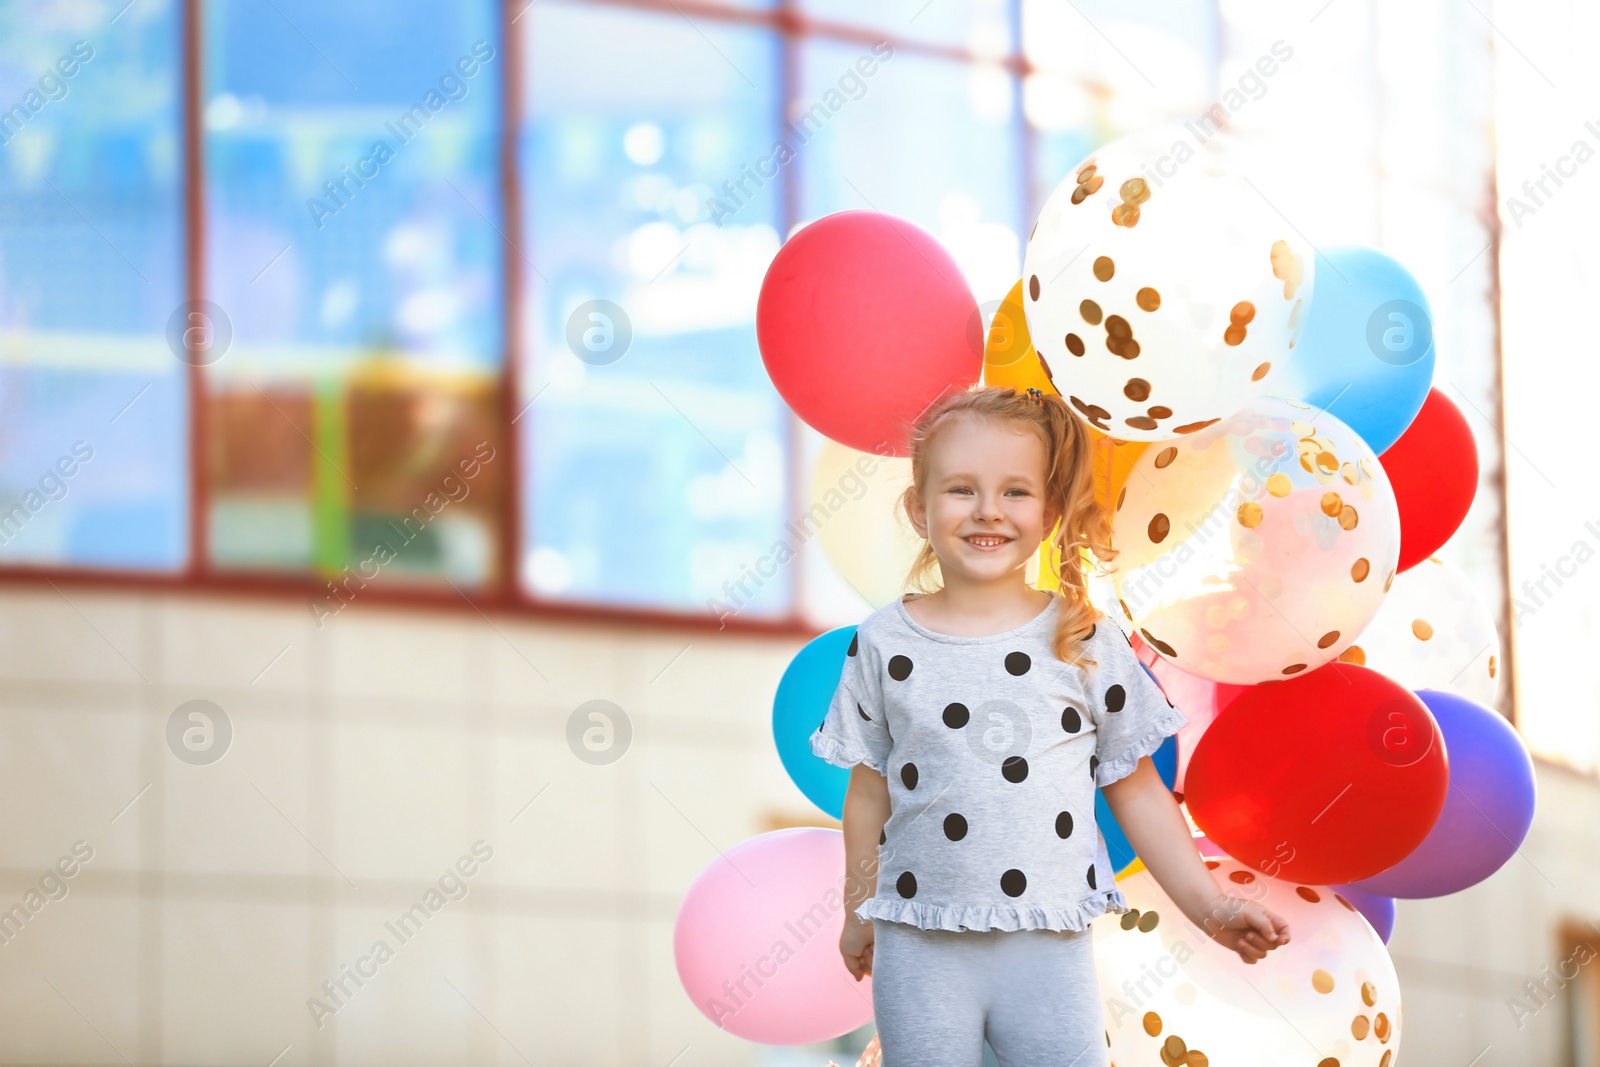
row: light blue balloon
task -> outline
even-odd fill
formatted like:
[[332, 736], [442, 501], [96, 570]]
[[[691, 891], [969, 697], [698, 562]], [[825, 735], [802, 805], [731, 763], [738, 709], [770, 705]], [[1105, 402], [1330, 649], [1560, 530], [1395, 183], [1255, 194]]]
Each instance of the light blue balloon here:
[[[1137, 854], [1118, 824], [1101, 790], [1096, 788], [1095, 799], [1096, 821], [1105, 840], [1113, 871], [1119, 872], [1136, 859]], [[1170, 790], [1175, 783], [1178, 758], [1176, 735], [1169, 735], [1150, 757], [1161, 779]], [[1140, 666], [1154, 683], [1159, 684], [1147, 665], [1141, 662]]]
[[1354, 430], [1379, 455], [1402, 435], [1420, 410], [1432, 385], [1435, 351], [1431, 313], [1420, 285], [1400, 263], [1376, 249], [1359, 246], [1326, 247], [1317, 259], [1307, 317], [1282, 378], [1274, 381], [1269, 392], [1325, 410]]
[[858, 628], [852, 624], [819, 635], [800, 650], [782, 676], [774, 699], [773, 732], [780, 760], [794, 783], [808, 799], [833, 818], [842, 818], [844, 799], [851, 771], [828, 763], [811, 752], [810, 738], [824, 720], [842, 676], [847, 650]]

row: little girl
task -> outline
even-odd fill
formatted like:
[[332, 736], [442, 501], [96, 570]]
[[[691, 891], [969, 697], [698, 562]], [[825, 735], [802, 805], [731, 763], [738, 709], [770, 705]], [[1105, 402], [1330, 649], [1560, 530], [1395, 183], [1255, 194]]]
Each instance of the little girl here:
[[[1090, 603], [1081, 550], [1110, 559], [1107, 518], [1094, 493], [1088, 428], [1059, 396], [976, 386], [944, 398], [924, 413], [910, 435], [913, 480], [901, 502], [923, 544], [908, 583], [922, 589], [936, 559], [943, 587], [897, 600], [860, 623], [827, 716], [810, 742], [816, 755], [852, 770], [843, 812], [847, 872], [873, 872], [875, 878], [847, 878], [842, 956], [855, 979], [871, 973], [883, 1067], [978, 1067], [986, 1038], [1001, 1067], [1092, 1067], [1108, 1063], [1088, 922], [1100, 914], [1128, 912], [1093, 812], [1097, 785], [1145, 866], [1188, 919], [1250, 964], [1290, 938], [1287, 924], [1259, 904], [1223, 892], [1197, 852], [1187, 824], [1148, 756], [1187, 721], [1142, 670], [1124, 632]], [[1028, 587], [1024, 568], [1059, 521], [1059, 594]]]

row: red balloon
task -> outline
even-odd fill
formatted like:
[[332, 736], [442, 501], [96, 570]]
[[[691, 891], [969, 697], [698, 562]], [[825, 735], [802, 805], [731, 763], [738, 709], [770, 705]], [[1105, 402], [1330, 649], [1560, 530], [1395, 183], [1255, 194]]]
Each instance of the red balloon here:
[[1129, 638], [1138, 658], [1150, 671], [1170, 702], [1185, 714], [1189, 722], [1177, 733], [1178, 761], [1173, 789], [1181, 795], [1184, 791], [1188, 764], [1201, 737], [1217, 716], [1239, 696], [1250, 690], [1252, 686], [1216, 682], [1182, 671], [1155, 651], [1135, 632]]
[[909, 222], [872, 211], [846, 211], [823, 217], [796, 232], [778, 252], [762, 280], [756, 320], [759, 347], [771, 381], [796, 415], [827, 437], [862, 451], [906, 456], [908, 429], [927, 406], [948, 392], [961, 391], [978, 381], [983, 365], [981, 340], [974, 344], [972, 324], [978, 321], [977, 303], [960, 269], [934, 237]]
[[1443, 737], [1430, 711], [1416, 695], [1374, 670], [1335, 661], [1299, 677], [1256, 685], [1232, 703], [1201, 737], [1188, 766], [1184, 799], [1197, 826], [1226, 853], [1270, 876], [1317, 885], [1348, 883], [1377, 874], [1405, 858], [1424, 840], [1442, 811], [1448, 787], [1448, 765]]
[[1379, 459], [1393, 487], [1401, 521], [1401, 545], [1397, 570], [1404, 571], [1430, 556], [1451, 537], [1466, 516], [1475, 495], [1479, 474], [1478, 457], [1471, 428], [1459, 409], [1438, 389], [1433, 387], [1411, 425]]

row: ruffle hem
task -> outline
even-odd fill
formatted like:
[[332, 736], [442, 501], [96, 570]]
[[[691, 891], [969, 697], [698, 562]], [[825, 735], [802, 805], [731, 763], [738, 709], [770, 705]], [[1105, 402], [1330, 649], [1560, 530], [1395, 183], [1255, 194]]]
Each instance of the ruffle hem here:
[[1091, 920], [1106, 913], [1121, 914], [1130, 911], [1126, 899], [1120, 890], [1114, 888], [1098, 892], [1074, 905], [1063, 907], [1045, 907], [994, 905], [938, 905], [910, 900], [878, 897], [868, 898], [854, 913], [864, 920], [876, 919], [910, 924], [924, 930], [965, 931], [1013, 931], [1028, 930], [1081, 931], [1087, 929]]

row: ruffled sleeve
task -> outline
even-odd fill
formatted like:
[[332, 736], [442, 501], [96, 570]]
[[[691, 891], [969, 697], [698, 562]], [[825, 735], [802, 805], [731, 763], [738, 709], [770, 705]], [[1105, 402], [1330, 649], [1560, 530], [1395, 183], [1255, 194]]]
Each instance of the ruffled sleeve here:
[[892, 739], [888, 731], [880, 680], [868, 663], [872, 653], [869, 643], [862, 641], [858, 628], [849, 645], [840, 679], [823, 722], [811, 736], [811, 749], [815, 755], [836, 766], [850, 768], [863, 763], [880, 774], [886, 774]]
[[1188, 723], [1187, 717], [1172, 705], [1140, 663], [1125, 634], [1108, 618], [1101, 618], [1099, 625], [1113, 630], [1094, 650], [1099, 662], [1090, 679], [1090, 705], [1095, 716], [1097, 736], [1095, 783], [1102, 788], [1131, 774], [1141, 758], [1154, 753], [1164, 740]]

